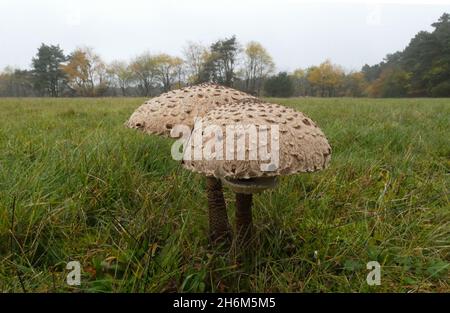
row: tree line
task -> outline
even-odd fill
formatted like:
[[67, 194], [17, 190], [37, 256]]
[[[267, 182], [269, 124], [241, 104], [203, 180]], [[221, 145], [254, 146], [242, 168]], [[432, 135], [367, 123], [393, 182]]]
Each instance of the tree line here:
[[101, 96], [154, 96], [172, 89], [203, 82], [212, 82], [236, 88], [252, 94], [280, 97], [301, 96], [336, 97], [344, 96], [361, 97], [407, 97], [426, 96], [445, 97], [450, 96], [450, 15], [445, 12], [433, 26], [433, 32], [421, 31], [413, 38], [405, 49], [386, 56], [383, 61], [375, 65], [364, 65], [360, 71], [346, 72], [342, 67], [327, 60], [320, 64], [303, 69], [299, 68], [291, 72], [283, 72], [275, 73], [275, 63], [269, 53], [260, 43], [252, 41], [242, 46], [234, 36], [217, 40], [208, 46], [193, 42], [188, 42], [183, 49], [181, 57], [162, 53], [158, 54], [144, 53], [130, 60], [107, 63], [91, 48], [85, 47], [78, 48], [67, 55], [59, 45], [41, 44], [31, 62], [31, 69], [16, 69], [9, 67], [0, 72], [0, 96], [47, 96], [51, 97], [74, 96], [92, 97]]

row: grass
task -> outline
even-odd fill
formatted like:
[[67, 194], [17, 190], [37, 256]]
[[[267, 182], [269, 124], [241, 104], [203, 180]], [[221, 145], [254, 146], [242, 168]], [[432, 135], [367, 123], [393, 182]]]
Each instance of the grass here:
[[[278, 188], [255, 196], [254, 219], [257, 237], [252, 252], [244, 262], [238, 263], [226, 252], [209, 248], [207, 238], [207, 207], [203, 177], [186, 171], [170, 157], [171, 141], [124, 128], [123, 123], [143, 99], [0, 99], [0, 292], [211, 292], [449, 292], [450, 209], [449, 200], [450, 136], [450, 101], [446, 99], [269, 99], [303, 111], [321, 126], [334, 149], [330, 167], [323, 172], [283, 177]], [[65, 264], [75, 260], [82, 264], [82, 286], [67, 286]], [[381, 264], [381, 286], [368, 286], [366, 263], [375, 260]], [[230, 218], [234, 210], [233, 193], [225, 190]]]

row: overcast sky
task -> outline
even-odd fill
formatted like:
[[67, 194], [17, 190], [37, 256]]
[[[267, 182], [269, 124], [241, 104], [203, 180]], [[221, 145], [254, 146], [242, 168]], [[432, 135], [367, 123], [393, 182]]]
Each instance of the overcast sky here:
[[430, 24], [437, 20], [444, 11], [450, 13], [450, 0], [347, 1], [264, 0], [145, 0], [84, 0], [72, 1], [50, 0], [0, 0], [0, 69], [10, 65], [24, 68], [30, 66], [31, 60], [41, 42], [48, 44], [59, 44], [67, 53], [79, 46], [91, 46], [108, 62], [115, 59], [128, 59], [148, 50], [153, 53], [164, 52], [179, 56], [187, 41], [196, 41], [208, 45], [215, 40], [235, 34], [242, 45], [253, 39], [262, 43], [273, 57], [279, 70], [290, 70], [319, 63], [328, 58], [349, 70], [358, 69], [366, 63], [373, 64], [380, 62], [385, 55], [404, 48], [419, 30], [431, 30]]

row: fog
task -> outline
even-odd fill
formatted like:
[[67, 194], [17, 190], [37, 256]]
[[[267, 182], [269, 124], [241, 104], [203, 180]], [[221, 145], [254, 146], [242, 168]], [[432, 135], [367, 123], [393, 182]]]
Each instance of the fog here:
[[59, 44], [67, 53], [79, 46], [92, 46], [107, 62], [116, 59], [127, 59], [145, 51], [162, 52], [179, 55], [187, 41], [194, 41], [209, 45], [212, 41], [235, 34], [242, 45], [253, 39], [263, 44], [272, 55], [279, 70], [290, 70], [319, 63], [328, 58], [348, 69], [359, 69], [362, 65], [378, 63], [388, 53], [403, 49], [418, 31], [431, 29], [430, 24], [436, 21], [443, 12], [450, 12], [449, 1], [332, 1], [270, 0], [212, 1], [201, 0], [179, 1], [141, 1], [137, 0], [121, 1], [108, 0], [72, 1], [42, 0], [0, 0], [0, 70], [8, 65], [27, 68], [40, 43]]

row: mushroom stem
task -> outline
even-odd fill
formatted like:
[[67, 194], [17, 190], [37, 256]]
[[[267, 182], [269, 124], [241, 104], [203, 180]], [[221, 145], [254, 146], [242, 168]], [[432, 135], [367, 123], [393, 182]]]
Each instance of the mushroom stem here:
[[252, 194], [236, 193], [236, 223], [237, 243], [242, 246], [246, 246], [249, 242], [251, 238], [253, 225], [252, 220]]
[[222, 184], [220, 180], [213, 177], [206, 177], [206, 185], [208, 202], [209, 214], [209, 233], [210, 239], [212, 243], [217, 244], [221, 242], [228, 242], [231, 238], [231, 233], [227, 215], [226, 206], [223, 193]]

